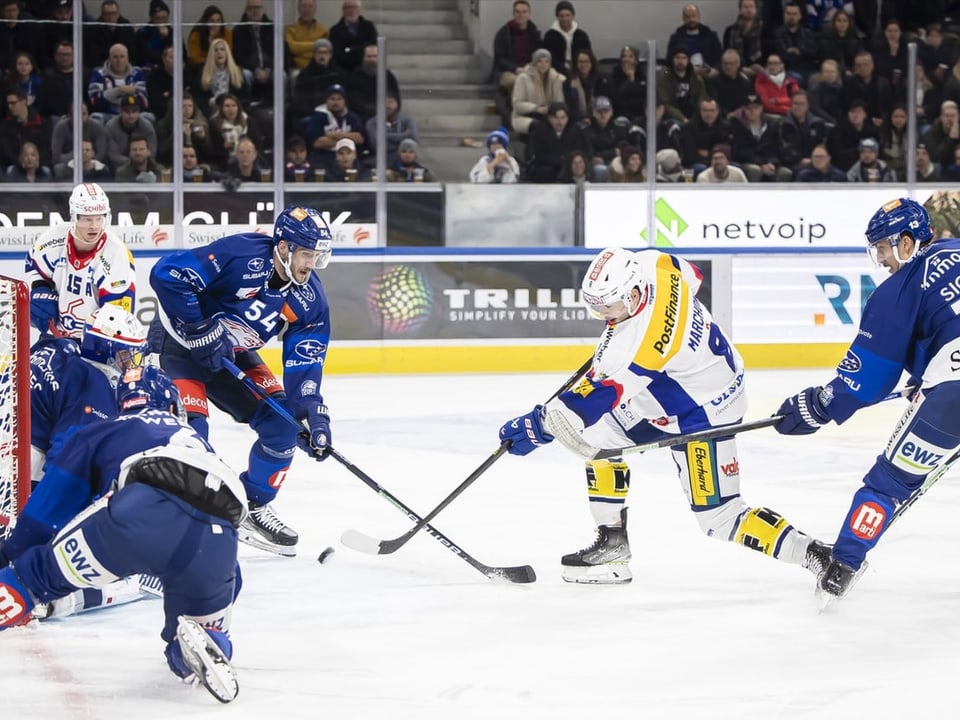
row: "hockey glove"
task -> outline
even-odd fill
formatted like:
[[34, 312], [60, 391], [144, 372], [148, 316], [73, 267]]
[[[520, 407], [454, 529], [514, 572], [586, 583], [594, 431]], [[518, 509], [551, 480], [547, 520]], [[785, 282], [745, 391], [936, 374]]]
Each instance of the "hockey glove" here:
[[183, 328], [183, 334], [192, 357], [195, 362], [204, 367], [215, 372], [222, 369], [224, 359], [234, 361], [235, 355], [232, 343], [223, 326], [218, 319], [213, 318], [195, 323], [184, 323]]
[[789, 398], [783, 402], [777, 412], [782, 418], [774, 427], [778, 433], [788, 435], [805, 435], [814, 433], [821, 427], [829, 422], [830, 418], [821, 397], [824, 388], [810, 387], [797, 395]]
[[328, 447], [332, 441], [330, 426], [330, 419], [327, 408], [324, 404], [311, 409], [307, 416], [306, 423], [309, 429], [300, 433], [298, 437], [298, 445], [306, 452], [318, 461], [324, 461], [328, 456]]
[[537, 405], [533, 411], [513, 419], [502, 426], [499, 433], [501, 443], [509, 442], [508, 449], [509, 454], [524, 456], [538, 447], [552, 441], [555, 438], [543, 429], [543, 419], [545, 415], [545, 406]]
[[30, 295], [30, 322], [42, 333], [49, 331], [51, 321], [55, 322], [59, 315], [58, 304], [58, 294], [53, 286], [38, 282], [32, 287]]

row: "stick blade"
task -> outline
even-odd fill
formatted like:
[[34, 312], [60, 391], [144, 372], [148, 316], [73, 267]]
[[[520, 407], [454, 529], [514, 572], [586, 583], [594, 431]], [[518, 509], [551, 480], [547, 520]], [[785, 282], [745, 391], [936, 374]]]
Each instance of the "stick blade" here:
[[527, 584], [535, 582], [537, 578], [534, 568], [528, 564], [523, 566], [505, 567], [488, 567], [482, 572], [490, 579], [496, 581], [517, 584]]
[[341, 536], [341, 543], [346, 547], [359, 552], [372, 555], [380, 554], [380, 541], [361, 532], [351, 529], [347, 529]]

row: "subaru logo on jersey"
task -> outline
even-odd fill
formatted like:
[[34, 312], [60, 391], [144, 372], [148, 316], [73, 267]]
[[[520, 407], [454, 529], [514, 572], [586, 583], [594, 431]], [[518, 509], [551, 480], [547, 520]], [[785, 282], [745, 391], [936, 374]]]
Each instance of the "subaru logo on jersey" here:
[[311, 303], [316, 300], [316, 296], [312, 288], [308, 285], [304, 285], [297, 288], [299, 291], [307, 301]]
[[326, 345], [314, 339], [300, 341], [294, 348], [294, 352], [301, 357], [310, 360], [316, 360], [326, 349]]
[[247, 268], [252, 272], [260, 272], [264, 269], [265, 261], [261, 258], [254, 258], [249, 260], [247, 264]]
[[858, 373], [862, 366], [861, 361], [857, 355], [849, 349], [840, 363], [838, 369], [841, 371], [849, 373]]

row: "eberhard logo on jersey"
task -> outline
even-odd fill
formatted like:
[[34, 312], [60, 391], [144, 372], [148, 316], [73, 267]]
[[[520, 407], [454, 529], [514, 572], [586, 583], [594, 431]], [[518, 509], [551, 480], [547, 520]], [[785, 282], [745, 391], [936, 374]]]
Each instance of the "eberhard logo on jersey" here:
[[689, 444], [686, 451], [687, 461], [690, 465], [691, 491], [691, 503], [696, 506], [704, 506], [715, 505], [719, 503], [719, 490], [717, 486], [714, 463], [709, 444], [704, 442], [695, 442]]

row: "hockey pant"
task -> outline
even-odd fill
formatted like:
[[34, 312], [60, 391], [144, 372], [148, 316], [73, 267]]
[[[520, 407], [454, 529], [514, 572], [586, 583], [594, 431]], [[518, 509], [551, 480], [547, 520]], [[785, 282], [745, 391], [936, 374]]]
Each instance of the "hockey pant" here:
[[956, 409], [960, 401], [960, 382], [948, 382], [920, 392], [902, 415], [885, 449], [863, 479], [863, 486], [855, 493], [833, 549], [834, 558], [858, 570], [867, 553], [878, 543], [898, 505], [922, 485], [927, 476], [941, 465], [960, 444], [960, 414]]
[[[208, 418], [209, 412], [208, 401], [231, 416], [236, 422], [247, 424], [258, 434], [258, 440], [250, 450], [247, 470], [239, 475], [249, 499], [258, 505], [267, 504], [274, 499], [287, 474], [296, 448], [297, 430], [293, 427], [226, 370], [214, 373], [195, 363], [188, 351], [164, 332], [161, 342], [160, 363], [178, 387], [191, 426], [206, 439], [209, 434]], [[283, 404], [285, 397], [282, 384], [272, 373], [255, 351], [237, 352], [235, 364], [247, 373], [254, 382], [274, 399]]]
[[[166, 492], [141, 483], [135, 483], [99, 500], [74, 518], [48, 544], [31, 548], [0, 573], [0, 628], [23, 622], [37, 602], [51, 602], [79, 589], [105, 586], [123, 577], [145, 573], [158, 577], [164, 585], [164, 626], [160, 636], [169, 644], [176, 636], [178, 615], [186, 615], [200, 624], [228, 632], [234, 598], [237, 561], [237, 532], [230, 523], [200, 511]], [[13, 606], [23, 610], [19, 617]]]

